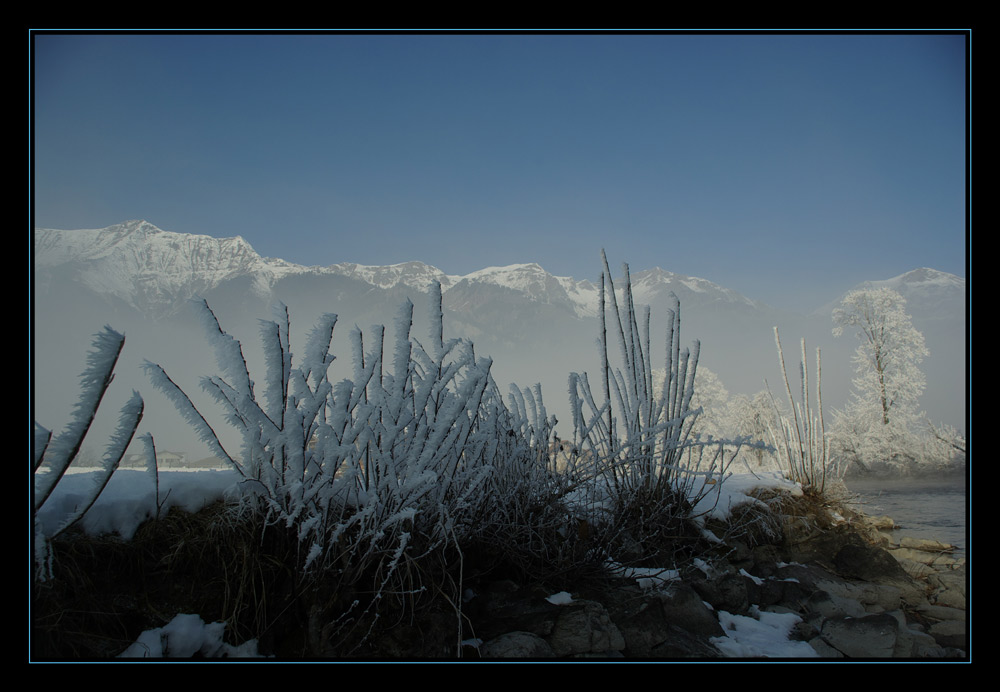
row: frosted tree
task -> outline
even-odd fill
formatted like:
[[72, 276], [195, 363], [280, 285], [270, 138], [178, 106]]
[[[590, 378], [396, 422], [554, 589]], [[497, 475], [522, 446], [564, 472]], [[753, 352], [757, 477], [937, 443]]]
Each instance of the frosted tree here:
[[[779, 428], [779, 415], [783, 415], [781, 410], [776, 411], [774, 403], [767, 390], [756, 393], [752, 398], [745, 395], [737, 394], [730, 403], [731, 416], [737, 434], [748, 437], [754, 440], [767, 440], [771, 431]], [[757, 468], [762, 468], [774, 458], [773, 450], [769, 451], [766, 447], [749, 445], [743, 450]]]
[[833, 311], [834, 336], [841, 336], [845, 330], [855, 330], [860, 342], [854, 356], [855, 373], [853, 397], [844, 411], [837, 414], [836, 435], [839, 448], [864, 466], [872, 462], [904, 462], [911, 456], [907, 451], [913, 426], [917, 418], [917, 406], [925, 385], [925, 379], [918, 365], [929, 354], [922, 334], [914, 328], [905, 308], [905, 300], [899, 293], [887, 288], [855, 290], [846, 295], [840, 307]]

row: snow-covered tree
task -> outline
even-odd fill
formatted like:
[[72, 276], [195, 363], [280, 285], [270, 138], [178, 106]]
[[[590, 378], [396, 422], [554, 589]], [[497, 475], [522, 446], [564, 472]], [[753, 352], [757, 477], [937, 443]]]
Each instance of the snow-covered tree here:
[[913, 460], [911, 445], [915, 424], [918, 418], [918, 403], [925, 386], [925, 379], [918, 365], [928, 353], [922, 334], [914, 327], [905, 309], [905, 300], [899, 293], [887, 288], [854, 290], [846, 295], [841, 306], [833, 311], [834, 335], [839, 337], [846, 330], [854, 329], [860, 342], [854, 356], [855, 373], [853, 397], [844, 410], [838, 413], [835, 423], [835, 440], [840, 452], [865, 465], [881, 462], [901, 464]]
[[967, 443], [965, 435], [950, 425], [934, 425], [931, 421], [925, 420], [926, 431], [923, 456], [929, 466], [935, 467], [939, 470], [960, 470], [965, 466], [967, 453]]
[[[745, 395], [739, 394], [734, 397], [730, 403], [730, 409], [733, 423], [735, 427], [735, 434], [748, 437], [753, 440], [767, 441], [769, 437], [769, 430], [776, 430], [779, 426], [778, 414], [775, 410], [775, 403], [767, 391], [760, 391], [751, 398]], [[762, 447], [747, 446], [744, 452], [757, 468], [763, 468], [775, 455]]]
[[[736, 435], [735, 426], [730, 409], [730, 393], [716, 373], [703, 365], [699, 365], [695, 379], [691, 408], [702, 410], [692, 431], [703, 436], [710, 435], [715, 438], [730, 438]], [[653, 392], [656, 397], [661, 395], [666, 372], [664, 369], [653, 369]]]

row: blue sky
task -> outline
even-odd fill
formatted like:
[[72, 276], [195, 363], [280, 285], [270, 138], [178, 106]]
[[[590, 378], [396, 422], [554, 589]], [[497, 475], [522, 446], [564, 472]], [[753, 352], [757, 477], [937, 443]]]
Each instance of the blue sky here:
[[260, 254], [304, 264], [426, 262], [455, 275], [494, 265], [536, 261], [553, 274], [596, 279], [602, 246], [615, 266], [626, 260], [634, 271], [655, 266], [711, 280], [779, 307], [812, 310], [863, 279], [886, 279], [922, 265], [966, 276], [966, 35], [888, 34], [643, 35], [421, 35], [49, 34], [33, 34], [33, 224], [48, 228], [97, 228], [141, 217], [167, 231], [245, 237]]

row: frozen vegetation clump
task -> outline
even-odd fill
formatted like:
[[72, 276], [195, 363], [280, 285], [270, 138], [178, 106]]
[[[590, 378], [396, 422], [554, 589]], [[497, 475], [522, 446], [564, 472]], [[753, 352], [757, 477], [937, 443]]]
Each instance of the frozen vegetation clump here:
[[34, 422], [32, 454], [33, 488], [33, 520], [35, 571], [36, 577], [43, 581], [52, 576], [52, 558], [49, 542], [78, 522], [96, 501], [120, 463], [143, 416], [143, 400], [136, 391], [121, 409], [118, 426], [110, 439], [91, 488], [81, 497], [77, 498], [74, 506], [57, 526], [44, 526], [40, 514], [62, 478], [78, 456], [102, 401], [114, 377], [114, 369], [124, 346], [125, 336], [106, 326], [102, 332], [95, 334], [85, 370], [81, 375], [82, 392], [74, 408], [73, 419], [64, 431], [54, 437], [49, 430]]
[[[627, 544], [638, 547], [655, 544], [656, 535], [681, 535], [696, 516], [695, 509], [724, 480], [730, 465], [745, 445], [764, 447], [762, 443], [751, 443], [749, 438], [720, 439], [697, 432], [696, 422], [703, 409], [693, 406], [700, 345], [696, 340], [691, 349], [680, 347], [680, 305], [675, 296], [674, 309], [668, 312], [664, 369], [653, 370], [649, 307], [640, 318], [633, 301], [628, 265], [624, 265], [623, 303], [620, 307], [606, 257], [600, 285], [599, 311], [600, 316], [598, 390], [596, 394], [586, 373], [570, 375], [569, 385], [575, 443], [588, 467], [586, 473], [591, 479], [582, 496], [597, 529], [606, 535], [599, 548], [610, 551]], [[609, 344], [609, 328], [619, 347], [620, 365], [613, 368]], [[652, 556], [640, 548], [630, 556], [639, 565]], [[607, 555], [619, 563], [626, 555]], [[654, 382], [654, 373], [661, 373], [662, 381]]]
[[777, 327], [774, 332], [778, 357], [790, 409], [790, 415], [784, 415], [771, 396], [773, 412], [767, 427], [769, 437], [778, 452], [778, 458], [786, 477], [800, 483], [803, 487], [822, 494], [826, 487], [828, 474], [838, 480], [842, 474], [840, 468], [831, 464], [825, 428], [822, 400], [822, 366], [820, 349], [816, 349], [816, 374], [815, 407], [810, 404], [809, 385], [809, 371], [806, 356], [806, 339], [801, 339], [801, 359], [799, 367], [801, 386], [799, 402], [794, 399], [785, 366], [784, 356]]
[[363, 642], [366, 633], [353, 630], [391, 604], [405, 610], [433, 589], [454, 605], [460, 619], [461, 582], [429, 584], [429, 564], [461, 564], [464, 546], [495, 540], [549, 514], [553, 497], [567, 488], [550, 463], [549, 442], [553, 421], [546, 417], [540, 391], [512, 389], [508, 408], [490, 375], [491, 360], [477, 357], [470, 341], [444, 340], [440, 284], [433, 285], [427, 346], [411, 336], [413, 304], [407, 301], [396, 316], [394, 340], [388, 341], [382, 326], [366, 337], [356, 328], [351, 334], [353, 377], [333, 383], [328, 374], [334, 357], [328, 351], [338, 316], [326, 314], [311, 334], [300, 363], [293, 362], [287, 309], [279, 307], [276, 320], [262, 322], [261, 330], [267, 366], [260, 394], [248, 371], [240, 343], [226, 333], [206, 303], [199, 304], [223, 375], [206, 377], [201, 382], [243, 436], [239, 455], [226, 450], [212, 426], [161, 367], [149, 362], [145, 367], [155, 386], [164, 392], [213, 449], [241, 475], [238, 514], [263, 519], [264, 528], [281, 527], [295, 538], [299, 574], [329, 593], [327, 621], [315, 635], [327, 641], [349, 638]]

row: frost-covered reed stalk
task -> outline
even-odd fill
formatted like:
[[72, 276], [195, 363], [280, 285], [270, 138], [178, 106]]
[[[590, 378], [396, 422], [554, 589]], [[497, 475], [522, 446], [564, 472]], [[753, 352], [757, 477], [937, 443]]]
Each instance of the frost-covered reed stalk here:
[[[605, 479], [612, 492], [619, 496], [693, 496], [702, 491], [707, 479], [722, 472], [722, 445], [700, 441], [691, 431], [701, 410], [691, 408], [700, 344], [695, 340], [692, 350], [680, 347], [680, 304], [674, 295], [674, 309], [669, 311], [666, 332], [665, 374], [662, 388], [659, 393], [654, 392], [650, 334], [650, 311], [646, 306], [640, 319], [635, 307], [628, 267], [624, 265], [623, 305], [619, 305], [606, 256], [602, 251], [603, 269], [600, 292], [600, 320], [599, 349], [603, 402], [596, 401], [586, 373], [570, 375], [569, 390], [575, 440], [595, 462], [595, 472]], [[621, 366], [612, 369], [608, 340], [608, 316], [619, 346]], [[705, 455], [705, 444], [715, 445], [717, 453]]]
[[98, 408], [114, 377], [114, 370], [124, 345], [125, 336], [106, 326], [102, 332], [95, 334], [85, 371], [81, 375], [82, 392], [73, 412], [73, 419], [64, 431], [55, 437], [38, 423], [34, 423], [33, 448], [33, 475], [34, 487], [33, 510], [36, 564], [39, 578], [43, 580], [52, 575], [52, 564], [48, 542], [79, 521], [93, 505], [103, 491], [124, 455], [142, 418], [144, 406], [142, 398], [135, 390], [121, 410], [118, 425], [110, 439], [90, 490], [74, 510], [55, 528], [43, 529], [38, 519], [39, 513], [77, 456], [96, 416]]
[[801, 380], [801, 402], [796, 402], [793, 397], [785, 365], [778, 329], [774, 327], [776, 346], [781, 370], [791, 411], [791, 418], [782, 414], [772, 396], [771, 401], [778, 426], [769, 425], [769, 435], [778, 452], [779, 460], [785, 464], [789, 478], [823, 493], [825, 487], [828, 465], [828, 447], [826, 439], [821, 393], [821, 349], [816, 349], [816, 412], [811, 409], [809, 397], [809, 379], [805, 339], [801, 340], [800, 376]]

